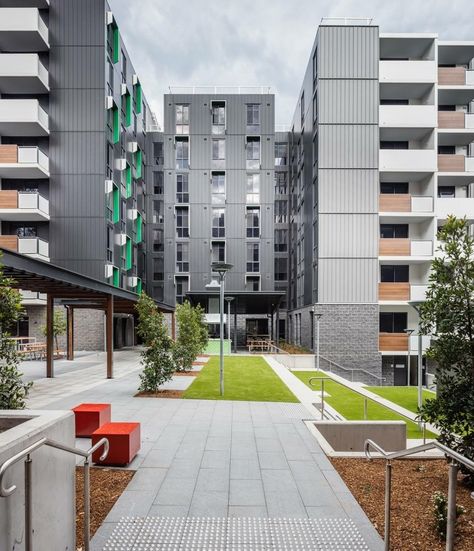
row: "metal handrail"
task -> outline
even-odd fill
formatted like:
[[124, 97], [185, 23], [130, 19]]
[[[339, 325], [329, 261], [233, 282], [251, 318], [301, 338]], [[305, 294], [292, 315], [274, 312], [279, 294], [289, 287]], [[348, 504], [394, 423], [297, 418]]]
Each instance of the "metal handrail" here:
[[[312, 387], [313, 385], [311, 381], [316, 380], [321, 380], [321, 419], [323, 419], [324, 409], [324, 381], [329, 380], [333, 382], [342, 386], [347, 386], [341, 382], [334, 379], [330, 377], [312, 377], [307, 381]], [[379, 402], [375, 399], [370, 397], [355, 389], [351, 387], [347, 387], [353, 392], [360, 395], [364, 398], [364, 420], [367, 420], [368, 416], [368, 400], [370, 400], [389, 409], [392, 409], [387, 406]], [[423, 444], [427, 443], [426, 442], [426, 421], [421, 421]], [[409, 416], [401, 412], [395, 410], [391, 410], [397, 414], [412, 422], [415, 422]]]
[[432, 449], [440, 449], [450, 460], [449, 464], [447, 518], [446, 547], [446, 551], [454, 551], [456, 512], [456, 491], [457, 477], [459, 466], [463, 465], [474, 471], [474, 462], [461, 454], [436, 441], [430, 442], [413, 448], [392, 452], [387, 452], [380, 446], [371, 439], [367, 439], [364, 444], [365, 454], [368, 460], [373, 460], [369, 449], [373, 449], [382, 455], [386, 462], [385, 474], [384, 533], [384, 547], [385, 551], [390, 551], [391, 508], [391, 491], [392, 469], [392, 460], [399, 459]]
[[[372, 377], [380, 382], [380, 386], [383, 386], [383, 382], [387, 379], [384, 377], [380, 377], [362, 368], [351, 368], [343, 366], [323, 356], [320, 356], [320, 359], [326, 361], [329, 365], [330, 369], [331, 368], [331, 364], [340, 369], [351, 372], [351, 382], [355, 381], [354, 380], [354, 371], [358, 371]], [[332, 373], [331, 369], [329, 371]]]
[[47, 438], [43, 438], [19, 452], [3, 463], [0, 467], [0, 497], [7, 497], [13, 494], [18, 486], [15, 485], [5, 488], [3, 482], [5, 474], [9, 468], [23, 458], [25, 459], [25, 551], [32, 551], [33, 547], [31, 526], [32, 514], [31, 477], [32, 452], [44, 446], [55, 448], [72, 454], [84, 457], [84, 545], [85, 551], [90, 551], [90, 458], [95, 451], [103, 446], [105, 450], [100, 457], [101, 462], [107, 457], [109, 450], [109, 442], [107, 438], [102, 438], [93, 446], [86, 451], [78, 448], [72, 447], [66, 445]]

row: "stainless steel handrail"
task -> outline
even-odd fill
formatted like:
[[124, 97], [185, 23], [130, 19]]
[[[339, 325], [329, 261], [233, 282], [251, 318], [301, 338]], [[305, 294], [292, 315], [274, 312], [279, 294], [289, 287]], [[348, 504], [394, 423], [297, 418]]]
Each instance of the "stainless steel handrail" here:
[[[313, 386], [311, 381], [316, 380], [321, 380], [322, 393], [321, 415], [321, 419], [323, 419], [324, 405], [324, 381], [329, 380], [333, 382], [342, 386], [347, 386], [341, 382], [334, 379], [330, 377], [311, 377], [307, 382], [312, 386]], [[388, 409], [392, 409], [387, 406], [379, 402], [373, 398], [367, 396], [361, 392], [351, 387], [346, 387], [350, 390], [358, 394], [364, 398], [364, 420], [367, 420], [368, 416], [368, 400], [372, 401]], [[426, 442], [426, 422], [422, 420], [421, 424], [422, 428], [422, 432], [423, 444], [427, 443]], [[412, 422], [415, 422], [410, 417], [396, 410], [391, 410], [397, 414]]]
[[17, 487], [15, 484], [5, 489], [3, 481], [5, 474], [9, 468], [23, 458], [25, 459], [25, 551], [32, 551], [33, 547], [31, 526], [32, 514], [31, 471], [32, 461], [31, 454], [42, 446], [46, 446], [61, 450], [84, 458], [84, 547], [85, 551], [90, 551], [90, 458], [95, 451], [103, 446], [105, 450], [100, 457], [101, 462], [107, 457], [109, 450], [109, 443], [107, 439], [103, 438], [86, 451], [78, 448], [68, 446], [47, 438], [42, 438], [36, 442], [5, 461], [0, 467], [0, 497], [7, 497], [13, 494]]
[[385, 512], [384, 529], [384, 545], [385, 551], [390, 551], [391, 508], [391, 491], [392, 469], [392, 460], [399, 459], [432, 449], [439, 449], [450, 458], [449, 466], [448, 489], [448, 508], [446, 542], [446, 551], [454, 551], [456, 512], [456, 491], [457, 477], [459, 466], [463, 465], [470, 469], [474, 470], [474, 462], [461, 454], [436, 441], [430, 442], [413, 448], [392, 452], [387, 452], [380, 446], [371, 439], [367, 439], [364, 444], [365, 454], [368, 460], [372, 460], [373, 458], [370, 452], [371, 448], [381, 454], [386, 463], [385, 474], [385, 501], [384, 508]]
[[[320, 360], [322, 360], [328, 363], [330, 368], [334, 365], [337, 368], [347, 372], [351, 372], [351, 382], [355, 381], [354, 380], [354, 372], [358, 371], [367, 375], [375, 379], [380, 382], [380, 386], [383, 386], [383, 382], [387, 379], [384, 377], [380, 377], [362, 368], [351, 368], [343, 366], [323, 356], [320, 356]], [[332, 373], [331, 368], [329, 372]]]

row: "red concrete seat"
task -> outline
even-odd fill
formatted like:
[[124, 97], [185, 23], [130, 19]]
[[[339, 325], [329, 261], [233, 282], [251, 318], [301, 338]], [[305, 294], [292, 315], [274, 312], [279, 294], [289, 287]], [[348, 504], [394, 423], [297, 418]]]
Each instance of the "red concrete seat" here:
[[84, 403], [77, 406], [72, 410], [75, 415], [75, 425], [76, 437], [91, 437], [94, 431], [103, 425], [110, 422], [111, 418], [111, 405], [102, 403]]
[[140, 423], [132, 422], [111, 422], [102, 426], [95, 431], [92, 436], [92, 446], [103, 438], [107, 438], [109, 442], [109, 451], [108, 455], [104, 461], [100, 461], [100, 457], [103, 452], [103, 448], [100, 448], [94, 453], [92, 458], [95, 463], [102, 465], [110, 465], [121, 466], [126, 465], [131, 462], [138, 452], [140, 448]]

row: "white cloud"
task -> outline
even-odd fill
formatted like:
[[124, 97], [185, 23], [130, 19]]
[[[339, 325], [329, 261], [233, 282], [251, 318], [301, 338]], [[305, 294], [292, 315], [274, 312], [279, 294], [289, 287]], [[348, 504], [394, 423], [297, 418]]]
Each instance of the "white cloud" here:
[[136, 70], [140, 76], [148, 100], [161, 122], [163, 97], [170, 85], [239, 85], [272, 86], [276, 92], [276, 124], [289, 124], [292, 116], [317, 27], [322, 17], [361, 16], [373, 17], [383, 32], [437, 32], [442, 38], [451, 40], [474, 39], [472, 23], [472, 0], [452, 0], [449, 4], [444, 0], [400, 0], [396, 2], [341, 0], [231, 0], [223, 1], [211, 0], [109, 0]]

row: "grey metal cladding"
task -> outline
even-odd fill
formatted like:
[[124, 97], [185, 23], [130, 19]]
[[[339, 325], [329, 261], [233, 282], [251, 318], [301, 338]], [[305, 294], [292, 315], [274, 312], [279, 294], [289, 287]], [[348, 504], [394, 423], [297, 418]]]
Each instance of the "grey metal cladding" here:
[[100, 88], [103, 92], [105, 81], [105, 75], [103, 70], [104, 64], [104, 54], [103, 47], [91, 46], [82, 46], [78, 47], [72, 46], [55, 46], [50, 53], [50, 63], [57, 66], [59, 65], [63, 67], [61, 83], [57, 82], [53, 74], [50, 78], [50, 87], [53, 91], [60, 84], [63, 88]]
[[[82, 173], [76, 174], [61, 174], [51, 175], [50, 181], [50, 186], [54, 193], [54, 201], [50, 205], [50, 213], [53, 218], [61, 217], [68, 219], [74, 217], [85, 217], [83, 218], [97, 217], [103, 219], [104, 213], [104, 205], [102, 201], [97, 200], [97, 179], [96, 175], [90, 175]], [[66, 193], [61, 191], [67, 189]]]
[[65, 46], [105, 46], [105, 18], [106, 4], [104, 0], [51, 0], [49, 11], [49, 39], [51, 47], [55, 46], [58, 44]]
[[378, 257], [378, 214], [369, 215], [365, 214], [319, 214], [319, 231], [320, 235], [319, 244], [319, 258], [329, 257], [331, 258]]
[[324, 299], [319, 302], [326, 303], [376, 303], [378, 299], [377, 294], [377, 288], [373, 282], [378, 278], [378, 259], [352, 258], [320, 258], [318, 265], [318, 275], [320, 290]]
[[327, 78], [336, 79], [341, 78], [378, 79], [379, 59], [379, 26], [339, 26], [321, 26], [318, 33], [319, 47], [318, 71], [320, 79]]
[[319, 126], [319, 169], [332, 168], [377, 169], [378, 165], [379, 135], [378, 126], [372, 125], [354, 125], [328, 124]]
[[[103, 132], [68, 132], [52, 132], [50, 136], [50, 174], [95, 174], [105, 177], [105, 142]], [[51, 193], [60, 193], [67, 190], [53, 189]], [[102, 187], [99, 191], [103, 194], [104, 188]]]
[[363, 170], [328, 169], [320, 169], [318, 172], [318, 177], [319, 199], [318, 206], [320, 214], [329, 213], [378, 213], [378, 201], [379, 179], [378, 171], [373, 169]]
[[378, 125], [379, 84], [377, 79], [320, 79], [318, 87], [318, 99], [319, 103], [318, 124], [339, 124], [343, 123], [350, 124], [371, 124]]
[[51, 91], [50, 98], [50, 116], [51, 118], [50, 129], [51, 133], [58, 130], [65, 131], [71, 131], [104, 132], [105, 125], [104, 90], [94, 89], [69, 89], [64, 88]]

